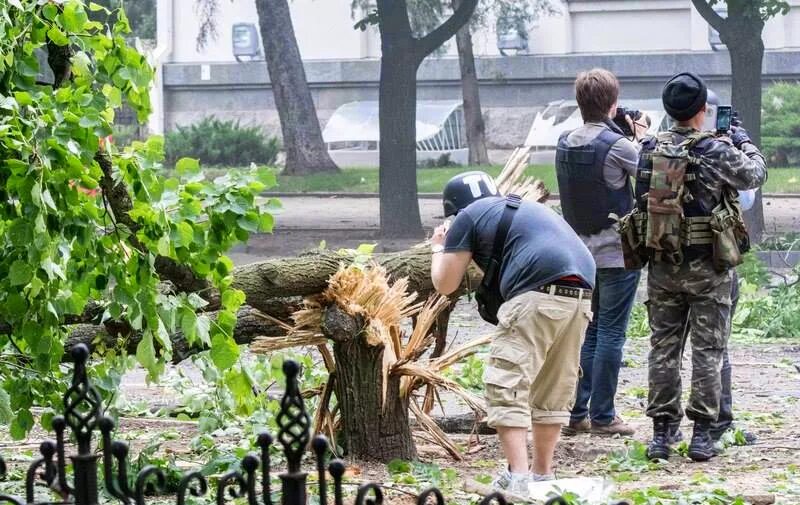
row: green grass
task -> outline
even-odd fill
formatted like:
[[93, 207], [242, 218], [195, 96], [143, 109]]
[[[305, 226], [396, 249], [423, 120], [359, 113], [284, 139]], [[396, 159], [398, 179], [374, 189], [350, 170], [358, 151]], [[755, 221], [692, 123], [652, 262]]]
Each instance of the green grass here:
[[[343, 170], [338, 174], [316, 174], [308, 176], [279, 176], [276, 191], [285, 192], [314, 192], [323, 191], [346, 192], [378, 192], [378, 169], [349, 168]], [[461, 167], [422, 169], [417, 170], [418, 191], [424, 193], [439, 193], [450, 178], [462, 172], [470, 170], [483, 170], [495, 177], [501, 172], [502, 166], [485, 166], [483, 167]], [[527, 169], [526, 174], [542, 179], [548, 188], [556, 188], [556, 183], [554, 170], [552, 166], [532, 166]]]
[[[296, 193], [313, 192], [345, 192], [374, 193], [378, 191], [378, 170], [367, 168], [346, 168], [336, 174], [317, 174], [306, 176], [278, 176], [278, 186], [273, 191]], [[421, 169], [417, 170], [418, 191], [422, 193], [439, 193], [450, 178], [459, 173], [470, 170], [482, 170], [496, 177], [502, 168], [501, 166], [489, 166], [487, 167], [461, 167]], [[767, 193], [800, 193], [800, 168], [777, 168], [769, 170], [769, 178], [763, 189]], [[552, 192], [557, 193], [557, 185], [553, 165], [536, 165], [528, 168], [526, 174], [542, 180]], [[209, 175], [221, 173], [221, 169], [210, 169]]]

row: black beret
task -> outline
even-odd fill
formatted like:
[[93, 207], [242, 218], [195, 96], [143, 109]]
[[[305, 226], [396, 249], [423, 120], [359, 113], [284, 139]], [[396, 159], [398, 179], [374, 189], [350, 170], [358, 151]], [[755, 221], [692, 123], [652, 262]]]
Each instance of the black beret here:
[[674, 119], [680, 121], [687, 121], [696, 115], [706, 103], [707, 99], [707, 87], [705, 83], [700, 77], [693, 73], [689, 72], [684, 72], [674, 76], [665, 84], [662, 94], [662, 101], [666, 112]]

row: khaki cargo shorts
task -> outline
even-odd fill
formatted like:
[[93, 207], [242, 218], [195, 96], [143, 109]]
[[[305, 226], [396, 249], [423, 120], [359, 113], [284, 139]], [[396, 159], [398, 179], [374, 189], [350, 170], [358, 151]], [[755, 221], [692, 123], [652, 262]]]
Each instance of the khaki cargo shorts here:
[[552, 424], [567, 424], [574, 401], [579, 372], [580, 352], [586, 329], [592, 317], [591, 299], [578, 299], [531, 291], [517, 296], [503, 304], [498, 313], [499, 324], [491, 346], [489, 361], [484, 376], [488, 415], [487, 424], [492, 427], [529, 427], [531, 423]]

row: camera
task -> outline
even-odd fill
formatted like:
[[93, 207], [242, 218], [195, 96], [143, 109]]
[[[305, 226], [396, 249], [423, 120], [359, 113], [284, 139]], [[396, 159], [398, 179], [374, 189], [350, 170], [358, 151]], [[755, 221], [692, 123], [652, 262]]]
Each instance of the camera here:
[[[617, 107], [615, 116], [612, 121], [622, 132], [622, 133], [628, 137], [635, 137], [634, 131], [631, 128], [626, 119], [626, 116], [630, 116], [631, 120], [635, 122], [640, 120], [643, 116], [643, 114], [640, 110], [623, 107]], [[650, 118], [645, 115], [648, 128], [650, 125]]]

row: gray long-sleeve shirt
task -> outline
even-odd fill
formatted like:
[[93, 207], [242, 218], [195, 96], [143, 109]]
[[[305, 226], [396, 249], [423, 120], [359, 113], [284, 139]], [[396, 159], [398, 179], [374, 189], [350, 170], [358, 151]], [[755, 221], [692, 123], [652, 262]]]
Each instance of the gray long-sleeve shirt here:
[[[605, 162], [603, 174], [606, 185], [612, 189], [619, 189], [624, 186], [627, 178], [636, 176], [640, 147], [638, 143], [623, 138], [616, 142], [609, 151]], [[624, 268], [624, 262], [620, 237], [615, 225], [592, 235], [579, 235], [591, 253], [595, 260], [597, 268]], [[566, 141], [570, 147], [585, 145], [590, 143], [605, 129], [611, 129], [603, 122], [588, 122], [569, 134]]]

